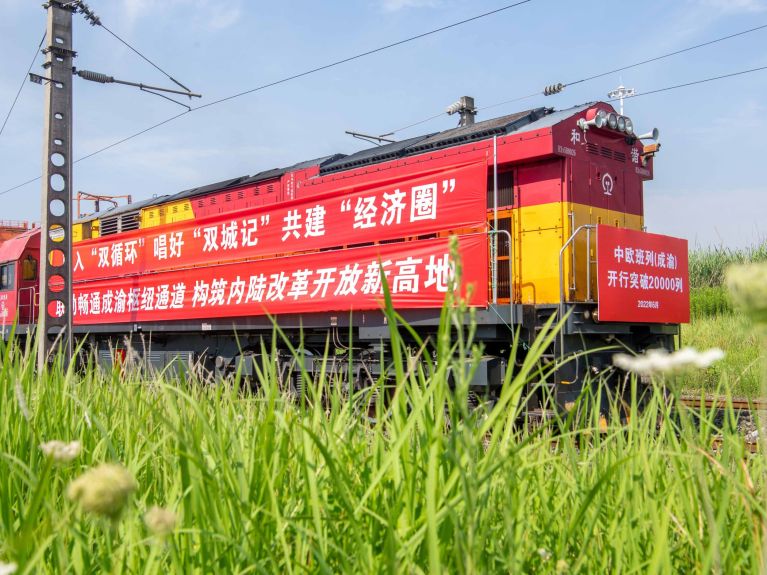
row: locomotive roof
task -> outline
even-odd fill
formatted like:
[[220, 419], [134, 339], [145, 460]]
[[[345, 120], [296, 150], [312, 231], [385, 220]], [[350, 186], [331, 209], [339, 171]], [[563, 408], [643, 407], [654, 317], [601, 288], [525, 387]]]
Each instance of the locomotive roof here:
[[489, 138], [494, 136], [507, 134], [535, 122], [553, 111], [549, 108], [536, 108], [480, 122], [467, 126], [461, 127], [417, 137], [406, 140], [361, 151], [320, 167], [321, 175], [353, 168], [446, 147]]
[[34, 248], [39, 247], [39, 228], [33, 228], [18, 235], [1, 242], [0, 243], [0, 262], [6, 262], [19, 259], [23, 252], [28, 248]]
[[247, 175], [189, 189], [170, 195], [157, 196], [147, 200], [113, 208], [83, 218], [77, 221], [91, 220], [95, 217], [107, 217], [140, 209], [145, 206], [190, 198], [247, 184], [252, 184], [277, 178], [286, 173], [319, 165], [321, 175], [323, 175], [457, 145], [504, 135], [522, 130], [526, 131], [550, 127], [567, 118], [593, 106], [594, 102], [588, 103], [557, 111], [552, 108], [541, 107], [527, 110], [439, 132], [434, 132], [400, 141], [363, 150], [350, 155], [336, 154], [305, 161], [286, 167], [267, 170], [249, 176]]
[[139, 210], [144, 207], [161, 203], [168, 201], [169, 197], [168, 195], [159, 195], [148, 199], [135, 202], [126, 205], [114, 206], [76, 220], [78, 222], [85, 221], [89, 221], [95, 218], [107, 218], [119, 215], [125, 213]]

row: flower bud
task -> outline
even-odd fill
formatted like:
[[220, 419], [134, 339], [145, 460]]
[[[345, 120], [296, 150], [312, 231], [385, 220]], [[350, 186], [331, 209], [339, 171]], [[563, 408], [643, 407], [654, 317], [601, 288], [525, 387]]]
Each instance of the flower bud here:
[[168, 509], [157, 506], [154, 506], [148, 510], [144, 516], [144, 522], [151, 533], [159, 537], [163, 537], [172, 533], [176, 529], [177, 518], [175, 513]]
[[134, 478], [122, 465], [106, 463], [89, 470], [69, 485], [68, 492], [68, 497], [79, 505], [83, 511], [116, 520], [126, 505], [131, 495], [137, 489], [137, 484]]
[[39, 446], [44, 455], [50, 458], [57, 463], [68, 463], [75, 459], [81, 452], [81, 444], [79, 441], [75, 441], [67, 443], [57, 440], [51, 440]]

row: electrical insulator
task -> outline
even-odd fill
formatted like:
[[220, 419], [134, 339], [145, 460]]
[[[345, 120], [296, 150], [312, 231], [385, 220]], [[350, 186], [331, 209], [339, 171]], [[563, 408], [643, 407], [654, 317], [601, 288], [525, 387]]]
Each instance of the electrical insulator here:
[[114, 82], [114, 78], [105, 74], [100, 73], [87, 70], [79, 70], [75, 73], [82, 78], [91, 81], [101, 83], [110, 83]]
[[556, 83], [558, 84], [553, 84], [546, 87], [543, 92], [544, 96], [548, 96], [560, 93], [565, 87], [565, 85], [561, 83]]

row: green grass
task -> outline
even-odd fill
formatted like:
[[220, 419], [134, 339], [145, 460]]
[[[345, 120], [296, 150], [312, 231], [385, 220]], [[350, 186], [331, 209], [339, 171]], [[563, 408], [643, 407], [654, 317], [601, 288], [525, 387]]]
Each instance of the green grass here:
[[761, 377], [763, 372], [763, 349], [757, 332], [746, 317], [739, 313], [694, 317], [691, 324], [683, 326], [682, 335], [683, 345], [688, 345], [700, 350], [718, 347], [725, 351], [725, 358], [707, 369], [687, 375], [684, 385], [687, 392], [704, 391], [713, 394], [722, 381], [726, 381], [733, 394], [738, 397], [762, 397]]
[[730, 265], [767, 261], [767, 241], [750, 247], [736, 250], [721, 247], [691, 250], [689, 262], [691, 294], [691, 324], [683, 326], [683, 345], [690, 345], [700, 350], [718, 346], [726, 352], [725, 359], [706, 370], [690, 375], [684, 383], [685, 389], [689, 392], [703, 391], [712, 394], [723, 379], [727, 381], [733, 393], [741, 397], [762, 397], [765, 391], [761, 388], [764, 353], [757, 334], [747, 317], [733, 307], [731, 298], [724, 284], [725, 272]]
[[[508, 379], [495, 406], [468, 412], [464, 358], [474, 348], [471, 339], [452, 341], [450, 327], [459, 317], [446, 312], [436, 346], [436, 361], [414, 362], [420, 352], [405, 346], [395, 331], [392, 341], [396, 387], [386, 409], [379, 403], [374, 421], [366, 417], [364, 393], [348, 399], [326, 377], [307, 382], [308, 400], [300, 405], [280, 389], [272, 349], [263, 350], [257, 392], [244, 394], [234, 385], [206, 385], [159, 375], [147, 378], [88, 368], [82, 375], [56, 368], [40, 377], [33, 375], [34, 357], [10, 346], [0, 352], [0, 561], [19, 563], [19, 573], [539, 573], [663, 573], [690, 572], [761, 573], [765, 518], [765, 460], [748, 454], [732, 425], [717, 428], [712, 414], [705, 415], [699, 428], [685, 414], [673, 416], [658, 393], [642, 417], [634, 411], [627, 426], [612, 417], [604, 433], [597, 432], [599, 422], [584, 416], [573, 429], [570, 421], [534, 429], [518, 425], [522, 388], [545, 342], [535, 345], [517, 377]], [[116, 523], [83, 514], [65, 495], [67, 486], [85, 470], [103, 462], [121, 462], [137, 480], [138, 491]], [[180, 517], [176, 531], [164, 541], [151, 538], [142, 521], [143, 512], [153, 505], [169, 507]], [[69, 465], [52, 466], [37, 446], [50, 439], [81, 440], [84, 453]], [[723, 446], [715, 455], [709, 447], [712, 432], [722, 434]], [[447, 388], [447, 369], [457, 377], [455, 389]]]
[[733, 313], [733, 307], [731, 299], [727, 290], [724, 286], [718, 286], [714, 287], [702, 287], [692, 290], [690, 296], [691, 316], [694, 320], [700, 318], [715, 316], [728, 315]]
[[725, 272], [728, 266], [735, 264], [753, 263], [767, 261], [767, 240], [753, 246], [741, 249], [732, 249], [724, 247], [715, 247], [695, 249], [689, 252], [689, 262], [690, 284], [692, 289], [718, 287], [723, 285]]

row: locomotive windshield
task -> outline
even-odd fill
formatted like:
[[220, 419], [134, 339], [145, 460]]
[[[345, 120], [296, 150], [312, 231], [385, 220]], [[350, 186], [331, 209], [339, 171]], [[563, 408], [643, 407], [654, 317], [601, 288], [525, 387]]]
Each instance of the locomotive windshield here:
[[15, 261], [10, 263], [0, 265], [0, 291], [8, 291], [14, 289]]

